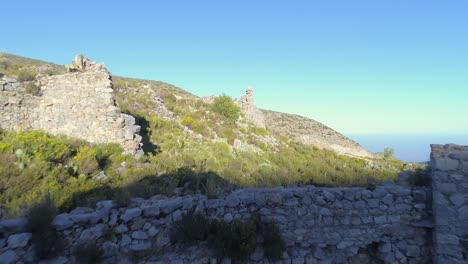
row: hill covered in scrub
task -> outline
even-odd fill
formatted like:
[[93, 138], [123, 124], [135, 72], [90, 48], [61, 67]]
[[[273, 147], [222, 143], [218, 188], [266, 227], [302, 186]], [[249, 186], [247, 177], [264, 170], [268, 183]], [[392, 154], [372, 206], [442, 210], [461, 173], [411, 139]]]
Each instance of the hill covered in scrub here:
[[[201, 192], [211, 196], [240, 187], [267, 187], [311, 184], [333, 186], [367, 186], [396, 179], [398, 173], [414, 166], [397, 160], [375, 158], [357, 144], [331, 129], [315, 121], [298, 116], [257, 109], [253, 101], [253, 90], [239, 100], [234, 100], [228, 96], [198, 97], [172, 85], [162, 82], [110, 76], [105, 68], [98, 67], [92, 71], [81, 72], [79, 68], [70, 73], [62, 66], [7, 54], [0, 54], [0, 112], [10, 125], [0, 133], [0, 206], [3, 216], [17, 215], [44, 196], [50, 196], [63, 211], [78, 206], [92, 206], [97, 200], [114, 199], [123, 204], [128, 203], [131, 197], [149, 197], [159, 194], [169, 196]], [[78, 120], [46, 120], [47, 124], [62, 124], [70, 130], [59, 130], [51, 134], [35, 130], [33, 126], [19, 126], [24, 119], [28, 119], [28, 105], [43, 107], [45, 116], [49, 116], [58, 99], [52, 94], [63, 92], [55, 83], [70, 85], [69, 79], [92, 85], [100, 78], [110, 78], [109, 88], [98, 96], [109, 104], [103, 117], [95, 115], [96, 122], [90, 120], [89, 126], [112, 125], [116, 128], [101, 128], [118, 142], [142, 143], [140, 154], [135, 156], [121, 153], [128, 146], [101, 141], [107, 139], [90, 134], [91, 141], [87, 142], [75, 134], [60, 135], [60, 131], [77, 131], [73, 127]], [[74, 116], [93, 115], [92, 107], [87, 100], [80, 99], [77, 104], [70, 108]], [[26, 112], [18, 115], [10, 109]], [[61, 108], [62, 116], [70, 114]], [[88, 126], [77, 132], [85, 133]], [[64, 98], [70, 102], [74, 98]]]

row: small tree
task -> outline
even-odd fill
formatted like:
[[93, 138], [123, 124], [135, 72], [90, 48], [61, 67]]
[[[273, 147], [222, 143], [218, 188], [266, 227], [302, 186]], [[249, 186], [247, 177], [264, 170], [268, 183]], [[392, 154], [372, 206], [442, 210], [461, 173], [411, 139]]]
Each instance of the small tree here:
[[383, 158], [387, 160], [387, 159], [391, 159], [393, 157], [394, 153], [394, 149], [392, 148], [386, 147], [388, 148], [384, 148], [383, 154]]
[[231, 97], [224, 95], [220, 96], [215, 99], [212, 106], [212, 110], [217, 113], [224, 116], [229, 119], [235, 122], [236, 121], [238, 120], [240, 113], [240, 108], [235, 103], [232, 99]]

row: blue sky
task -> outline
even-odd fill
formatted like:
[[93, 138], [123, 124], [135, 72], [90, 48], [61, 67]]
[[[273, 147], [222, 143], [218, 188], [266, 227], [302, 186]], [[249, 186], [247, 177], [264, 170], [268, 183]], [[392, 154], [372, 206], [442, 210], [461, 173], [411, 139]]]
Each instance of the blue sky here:
[[257, 104], [263, 108], [298, 114], [316, 119], [343, 133], [354, 134], [379, 133], [423, 133], [468, 134], [468, 1], [401, 0], [283, 1], [73, 1], [27, 1], [15, 0], [2, 3], [2, 16], [3, 25], [0, 43], [0, 51], [67, 65], [75, 54], [82, 53], [94, 60], [104, 62], [114, 74], [169, 82], [197, 95], [226, 94], [239, 98], [249, 84], [255, 88]]

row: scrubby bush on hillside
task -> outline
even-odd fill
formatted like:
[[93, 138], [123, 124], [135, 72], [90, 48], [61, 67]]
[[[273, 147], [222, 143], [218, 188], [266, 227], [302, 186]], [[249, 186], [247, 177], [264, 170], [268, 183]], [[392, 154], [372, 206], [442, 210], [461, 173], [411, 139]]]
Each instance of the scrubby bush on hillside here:
[[25, 85], [26, 94], [27, 93], [37, 96], [40, 95], [41, 90], [39, 86], [38, 86], [32, 82], [30, 82]]
[[207, 240], [210, 233], [210, 228], [211, 222], [203, 215], [191, 212], [183, 215], [181, 220], [174, 223], [171, 232], [171, 241], [174, 243], [190, 243]]
[[97, 171], [99, 167], [99, 164], [97, 159], [96, 158], [96, 150], [88, 146], [83, 146], [78, 149], [78, 153], [77, 154], [73, 159], [76, 165], [78, 173], [86, 176], [91, 175]]
[[267, 258], [274, 261], [280, 259], [283, 253], [286, 249], [286, 246], [279, 229], [275, 223], [271, 222], [263, 222], [261, 221], [257, 223], [257, 227], [262, 235], [264, 243], [263, 242], [264, 253]]
[[383, 154], [383, 158], [387, 160], [393, 158], [394, 152], [395, 151], [391, 148], [388, 147], [384, 149]]
[[79, 244], [73, 248], [72, 252], [75, 258], [76, 263], [83, 264], [90, 264], [88, 263], [96, 264], [101, 263], [103, 258], [103, 251], [96, 243], [90, 242], [84, 242], [80, 244]]
[[232, 99], [231, 97], [224, 95], [222, 96], [216, 97], [212, 105], [212, 110], [217, 113], [227, 118], [232, 121], [237, 121], [240, 115], [240, 108], [235, 103]]
[[236, 219], [231, 222], [227, 222], [223, 220], [207, 219], [203, 214], [197, 214], [192, 211], [182, 216], [182, 219], [174, 223], [171, 230], [171, 239], [172, 243], [193, 243], [207, 240], [209, 244], [216, 252], [220, 257], [229, 257], [236, 261], [244, 262], [252, 254], [257, 246], [257, 236], [262, 236], [264, 241], [263, 245], [266, 257], [272, 260], [276, 260], [281, 257], [286, 247], [278, 228], [274, 223], [261, 220], [258, 216], [253, 216], [247, 221], [243, 221]]
[[52, 223], [57, 212], [55, 204], [51, 198], [47, 196], [43, 201], [29, 209], [27, 215], [29, 231], [32, 233], [32, 242], [37, 256], [41, 259], [47, 259], [55, 257], [64, 249], [64, 242], [53, 226]]
[[37, 73], [35, 70], [27, 69], [23, 69], [19, 71], [17, 75], [17, 80], [20, 82], [32, 81], [35, 80]]

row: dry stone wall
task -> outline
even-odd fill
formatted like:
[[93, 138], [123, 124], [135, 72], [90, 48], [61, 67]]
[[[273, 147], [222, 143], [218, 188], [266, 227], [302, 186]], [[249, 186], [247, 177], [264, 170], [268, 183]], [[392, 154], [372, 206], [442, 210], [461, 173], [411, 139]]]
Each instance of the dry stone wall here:
[[[428, 219], [428, 194], [426, 189], [412, 189], [390, 184], [371, 190], [360, 188], [319, 188], [312, 186], [288, 188], [259, 189], [251, 188], [238, 190], [219, 198], [211, 199], [201, 195], [169, 198], [157, 196], [148, 200], [134, 199], [131, 206], [126, 208], [117, 208], [111, 200], [98, 203], [96, 209], [78, 208], [69, 213], [57, 215], [54, 221], [54, 226], [66, 240], [67, 248], [62, 257], [58, 259], [62, 263], [74, 263], [73, 248], [84, 242], [95, 241], [103, 250], [106, 263], [132, 263], [131, 256], [143, 256], [137, 261], [144, 263], [230, 263], [229, 259], [216, 259], [216, 255], [203, 243], [191, 247], [171, 244], [170, 231], [173, 223], [181, 218], [184, 213], [194, 210], [212, 218], [223, 219], [228, 222], [238, 219], [247, 220], [256, 212], [263, 219], [269, 220], [277, 224], [287, 247], [282, 259], [272, 263], [370, 263], [371, 258], [378, 259], [384, 263], [429, 263], [431, 258], [431, 246], [430, 231], [425, 223]], [[32, 235], [26, 228], [27, 221], [23, 219], [0, 221], [0, 263], [33, 263], [38, 261], [35, 257], [31, 240]], [[249, 263], [270, 263], [264, 256], [263, 249], [259, 246], [250, 257]], [[113, 235], [109, 237], [108, 230], [112, 230]]]
[[433, 236], [434, 236], [434, 263], [468, 263], [468, 146], [446, 145], [432, 145], [431, 163], [432, 167], [433, 208], [434, 220], [435, 224]]
[[135, 119], [131, 116], [122, 114], [115, 102], [111, 75], [102, 64], [92, 62], [83, 57], [78, 56], [79, 66], [75, 71], [62, 75], [39, 77], [38, 84], [41, 88], [41, 96], [34, 96], [24, 93], [23, 85], [10, 78], [4, 78], [0, 95], [0, 128], [9, 130], [14, 129], [41, 129], [52, 134], [64, 134], [71, 137], [81, 138], [93, 143], [116, 143], [121, 144], [127, 153], [134, 154], [141, 152], [141, 136], [139, 135], [140, 127], [135, 124]]

